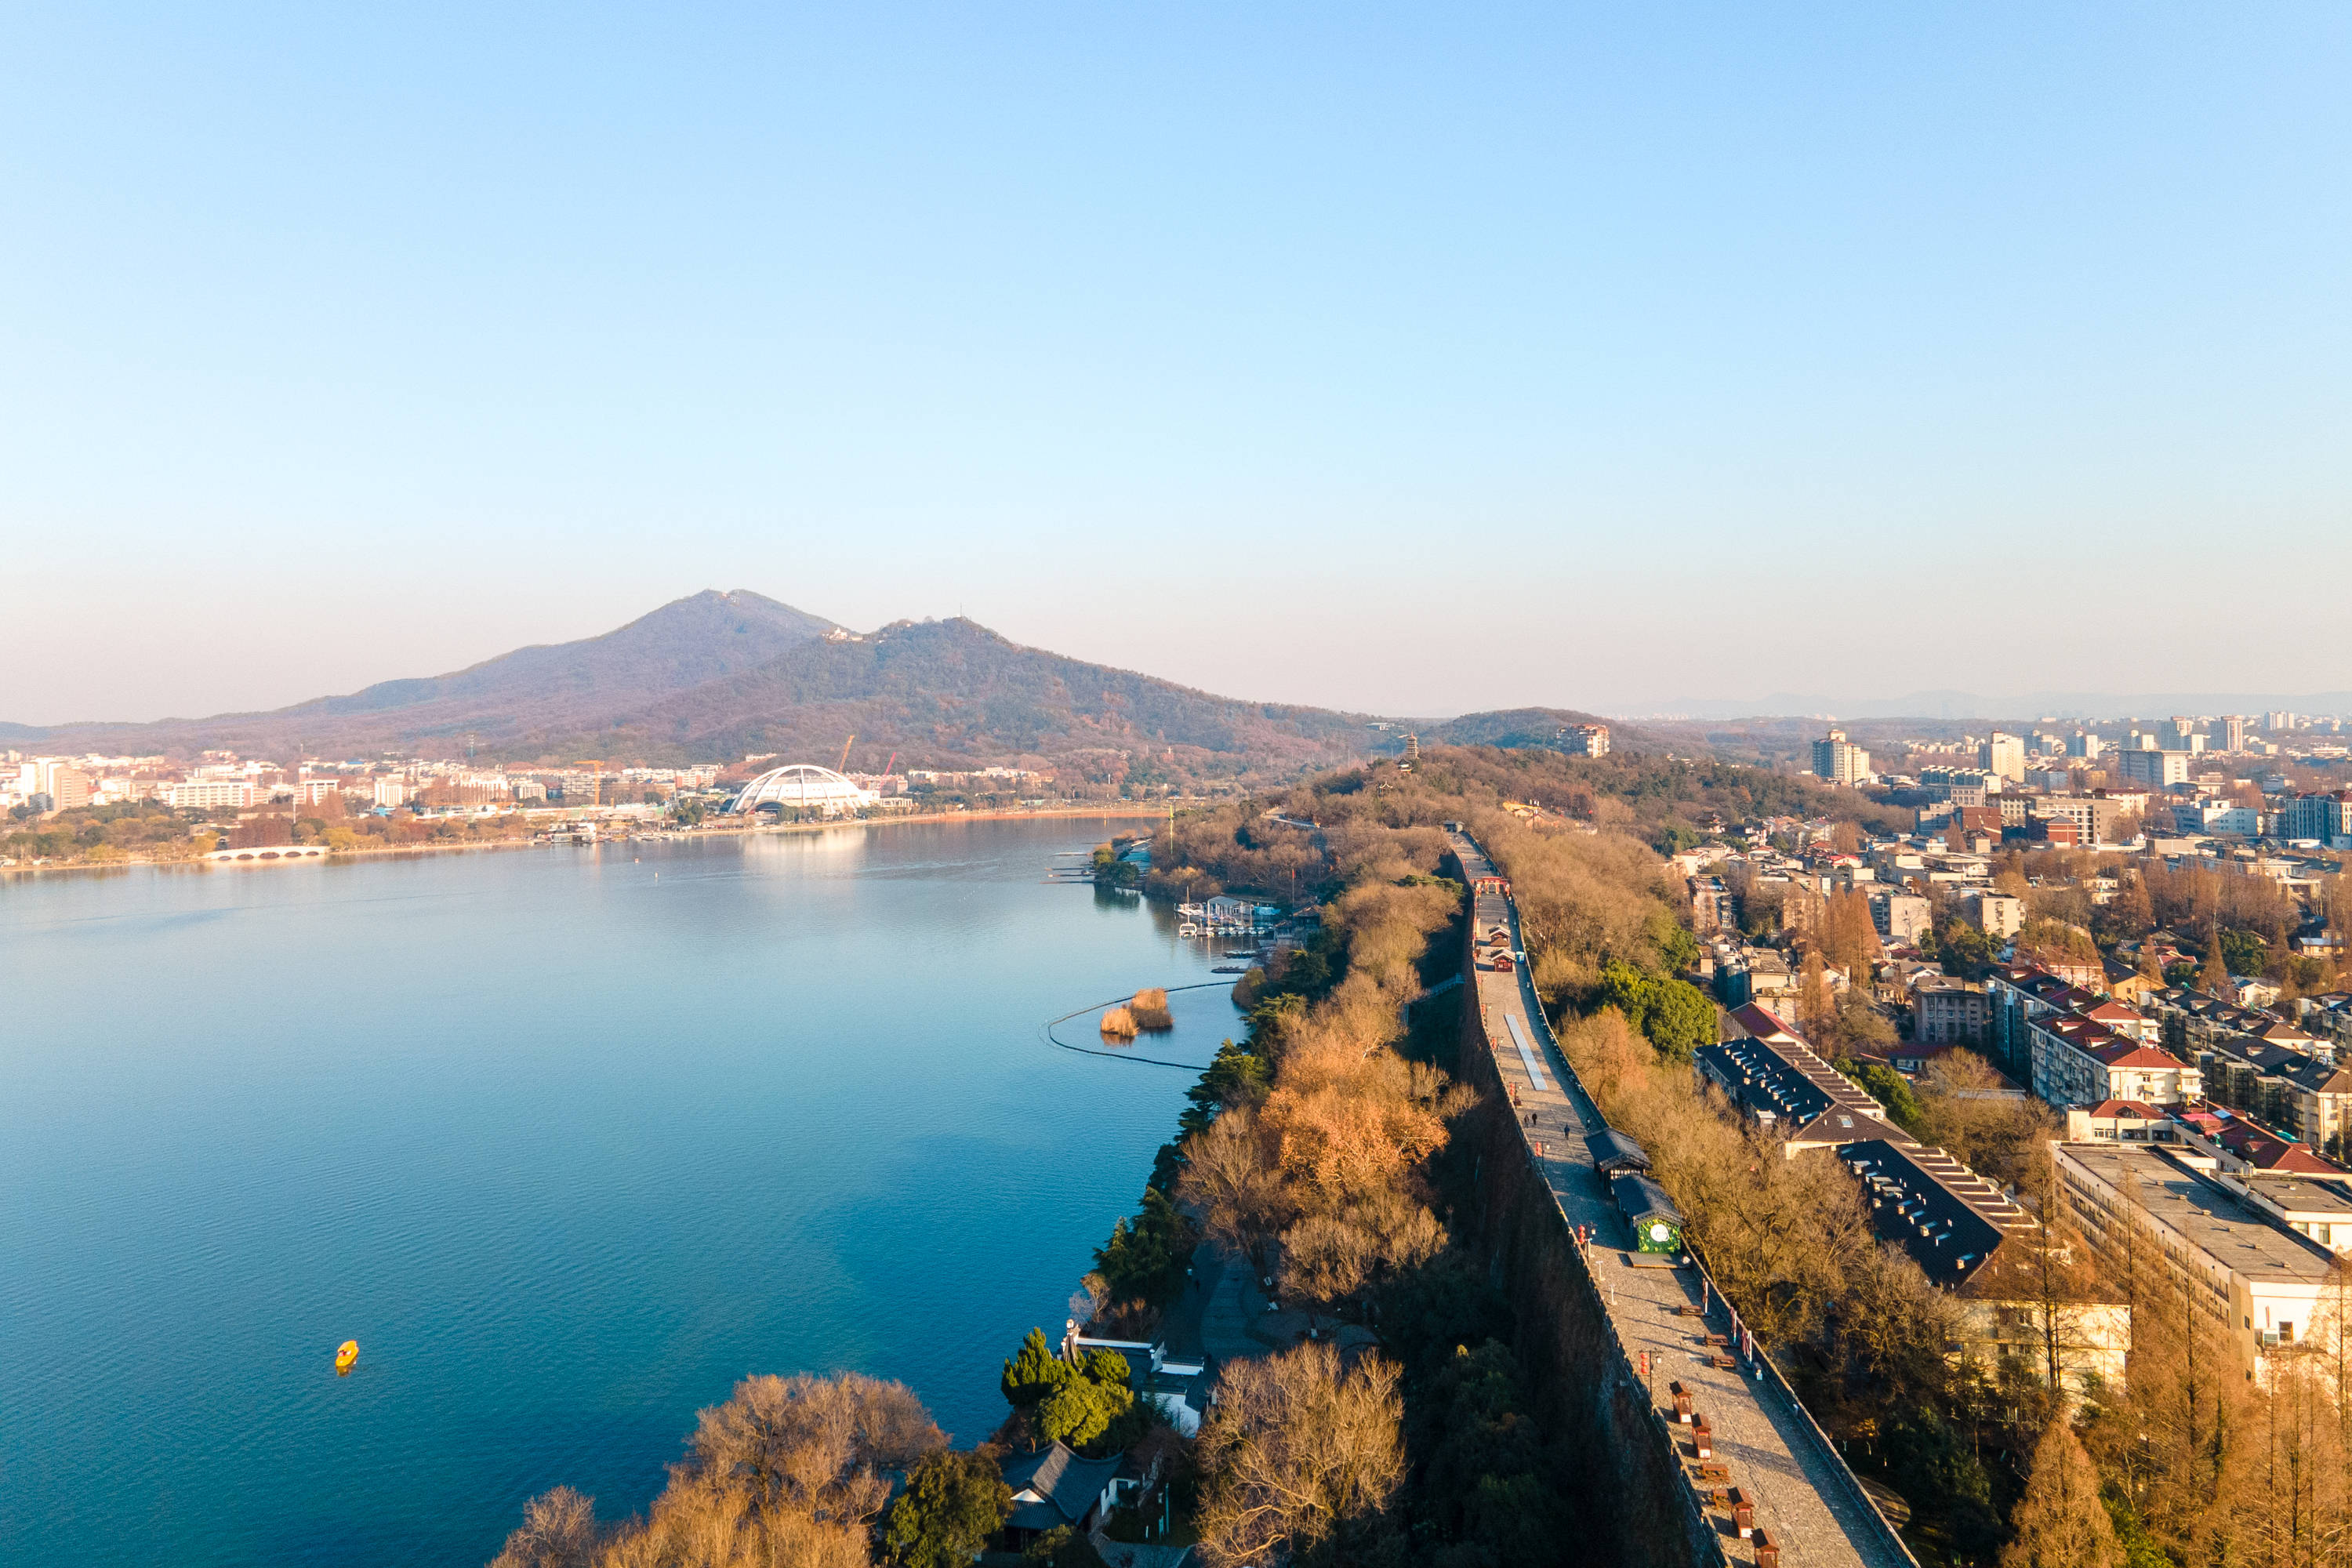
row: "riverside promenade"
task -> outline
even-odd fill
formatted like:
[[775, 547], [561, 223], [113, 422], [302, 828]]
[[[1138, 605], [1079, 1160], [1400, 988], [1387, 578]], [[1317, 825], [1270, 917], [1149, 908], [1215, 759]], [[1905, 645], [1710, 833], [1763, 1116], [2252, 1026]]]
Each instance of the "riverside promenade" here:
[[[1546, 1023], [1523, 958], [1506, 973], [1473, 968], [1475, 1018], [1513, 1106], [1525, 1153], [1572, 1235], [1588, 1238], [1578, 1247], [1622, 1360], [1601, 1375], [1622, 1378], [1647, 1397], [1658, 1441], [1670, 1445], [1697, 1531], [1727, 1563], [1759, 1563], [1759, 1538], [1738, 1534], [1738, 1504], [1746, 1503], [1759, 1536], [1776, 1549], [1780, 1568], [1865, 1564], [1867, 1568], [1917, 1568], [1917, 1563], [1759, 1347], [1745, 1346], [1726, 1304], [1686, 1255], [1640, 1254], [1595, 1161], [1588, 1139], [1606, 1126]], [[1473, 896], [1469, 941], [1474, 946], [1497, 927], [1507, 930], [1512, 952], [1526, 951], [1516, 905], [1488, 858], [1467, 833], [1448, 832]], [[1673, 1386], [1681, 1384], [1689, 1410], [1712, 1428], [1712, 1458], [1698, 1458], [1694, 1426], [1678, 1422]]]

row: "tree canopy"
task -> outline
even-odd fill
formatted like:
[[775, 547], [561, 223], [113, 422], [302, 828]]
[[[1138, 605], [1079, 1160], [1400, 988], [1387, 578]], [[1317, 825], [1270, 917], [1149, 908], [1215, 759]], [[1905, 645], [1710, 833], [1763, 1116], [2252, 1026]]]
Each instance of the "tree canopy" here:
[[909, 1474], [906, 1490], [889, 1510], [884, 1540], [894, 1560], [908, 1568], [966, 1568], [1012, 1512], [1012, 1494], [993, 1458], [979, 1452], [939, 1451], [925, 1457]]

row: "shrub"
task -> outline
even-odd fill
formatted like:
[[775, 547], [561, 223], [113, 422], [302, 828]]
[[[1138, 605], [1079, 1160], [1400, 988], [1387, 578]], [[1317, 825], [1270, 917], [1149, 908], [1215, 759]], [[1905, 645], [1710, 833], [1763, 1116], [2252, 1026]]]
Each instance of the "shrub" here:
[[1105, 1037], [1131, 1040], [1138, 1035], [1138, 1022], [1128, 1006], [1118, 1006], [1107, 1011], [1103, 1016], [1099, 1025], [1099, 1031]]
[[1138, 1029], [1151, 1031], [1168, 1030], [1174, 1026], [1165, 989], [1154, 987], [1139, 991], [1131, 999], [1127, 1009]]

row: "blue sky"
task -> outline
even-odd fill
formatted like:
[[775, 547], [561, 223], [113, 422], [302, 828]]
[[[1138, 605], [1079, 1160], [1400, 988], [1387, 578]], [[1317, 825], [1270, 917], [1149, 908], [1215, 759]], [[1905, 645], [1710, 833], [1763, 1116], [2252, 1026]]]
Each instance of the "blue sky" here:
[[142, 717], [278, 703], [599, 630], [703, 586], [752, 588], [854, 626], [962, 612], [1021, 640], [1245, 695], [1433, 715], [1528, 701], [1633, 710], [1690, 693], [2352, 687], [2352, 619], [2336, 609], [2352, 560], [2352, 12], [2341, 6], [1874, 5], [1566, 8], [1167, 6], [243, 8], [12, 7], [0, 26], [0, 718]]

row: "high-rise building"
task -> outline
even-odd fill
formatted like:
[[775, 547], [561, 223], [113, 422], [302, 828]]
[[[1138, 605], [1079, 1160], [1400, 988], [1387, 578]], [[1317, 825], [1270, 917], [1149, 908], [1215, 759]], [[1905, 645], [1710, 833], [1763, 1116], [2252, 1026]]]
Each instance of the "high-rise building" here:
[[2011, 782], [2023, 782], [2026, 758], [2024, 742], [2020, 737], [1996, 731], [1979, 748], [1979, 766], [1984, 772], [1997, 773]]
[[2294, 728], [2296, 716], [2290, 711], [2272, 710], [2265, 713], [2265, 728], [2274, 732], [2288, 731]]
[[2317, 839], [2332, 847], [2338, 840], [2352, 837], [2352, 790], [2318, 794], [2299, 794], [2286, 797], [2281, 804], [2280, 833], [2285, 837]]
[[2089, 760], [2095, 760], [2102, 754], [2103, 742], [2097, 734], [2079, 731], [2068, 741], [2066, 750], [2069, 756]]
[[1849, 742], [1842, 730], [1832, 729], [1825, 737], [1812, 742], [1813, 772], [1825, 781], [1835, 784], [1849, 785], [1866, 781], [1872, 776], [1870, 754], [1866, 750]]
[[2232, 714], [2226, 717], [2224, 722], [2226, 736], [2226, 751], [2234, 753], [2245, 752], [2249, 721], [2247, 716]]
[[2182, 751], [2127, 750], [2119, 752], [2116, 759], [2121, 776], [2126, 780], [2160, 786], [2187, 782], [2189, 754]]
[[1558, 731], [1557, 738], [1565, 754], [1597, 757], [1608, 754], [1610, 748], [1610, 731], [1605, 724], [1564, 725]]
[[2161, 750], [2196, 754], [2205, 752], [2208, 737], [2200, 730], [2196, 720], [2186, 716], [2175, 716], [2168, 720], [2158, 734], [2158, 743]]
[[38, 763], [38, 793], [49, 797], [49, 811], [60, 811], [90, 805], [92, 792], [90, 776], [64, 762], [44, 761]]

